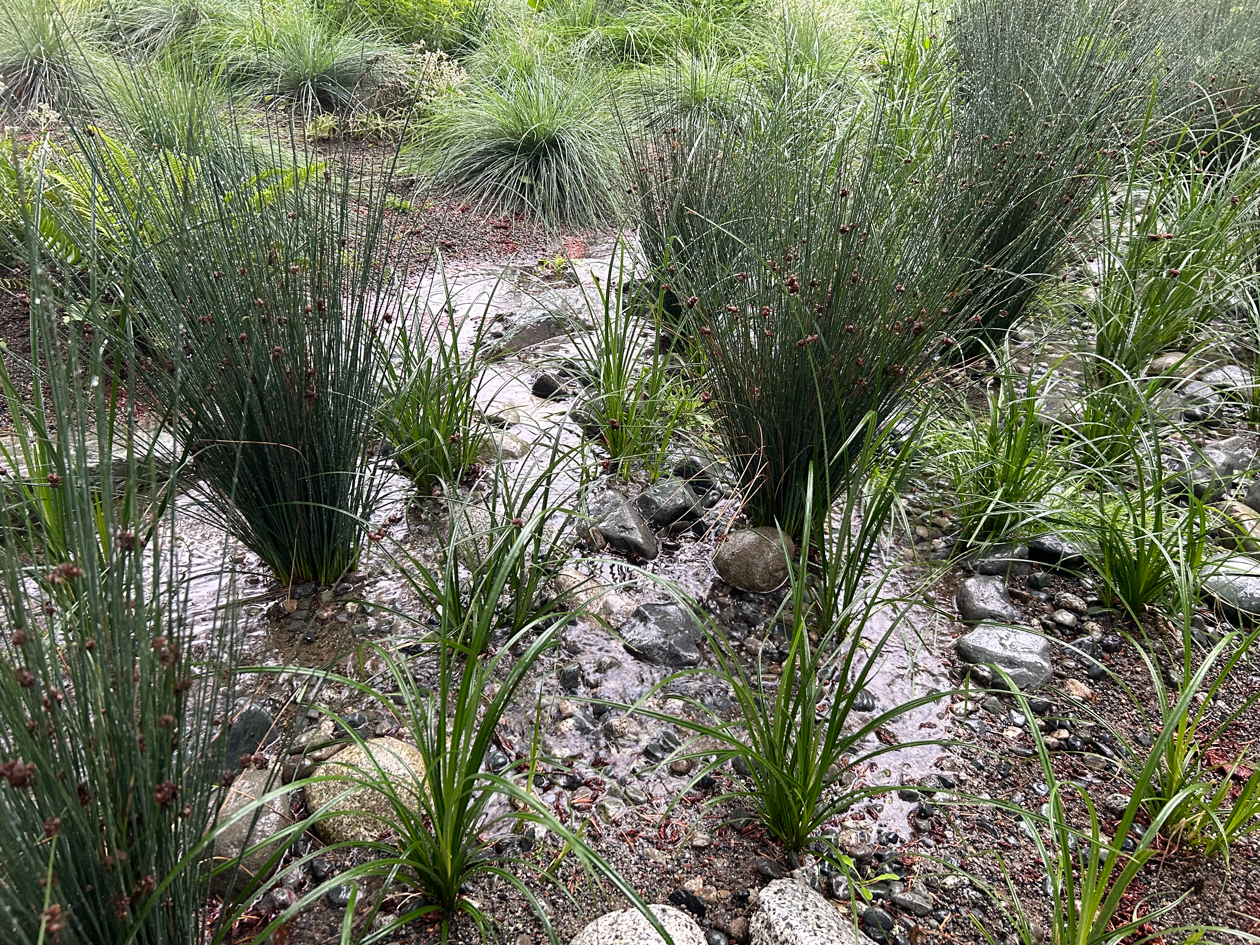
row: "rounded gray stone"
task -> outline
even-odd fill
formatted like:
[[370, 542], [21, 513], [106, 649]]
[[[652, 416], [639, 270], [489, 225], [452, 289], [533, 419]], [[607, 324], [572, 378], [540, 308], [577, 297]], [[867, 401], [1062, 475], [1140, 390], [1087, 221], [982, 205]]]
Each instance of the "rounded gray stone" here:
[[1010, 599], [1005, 579], [997, 575], [978, 575], [965, 580], [957, 592], [956, 603], [963, 622], [974, 623], [989, 621], [1009, 623], [1021, 620], [1022, 614]]
[[1048, 682], [1053, 674], [1050, 660], [1052, 649], [1050, 640], [1021, 628], [983, 623], [956, 641], [957, 653], [966, 663], [997, 666], [1008, 674], [1012, 683], [1023, 691], [1030, 691]]
[[[311, 828], [327, 843], [371, 840], [387, 830], [387, 822], [397, 819], [393, 807], [386, 793], [372, 785], [355, 782], [387, 780], [399, 800], [418, 814], [420, 794], [424, 789], [425, 766], [423, 758], [414, 747], [392, 737], [368, 739], [363, 746], [348, 747], [315, 769], [312, 776], [332, 778], [307, 785], [305, 791], [307, 807], [313, 812], [331, 805]], [[333, 800], [348, 790], [347, 796]]]
[[[571, 940], [570, 945], [665, 945], [665, 940], [637, 909], [623, 909], [600, 917], [588, 925]], [[694, 919], [674, 907], [663, 904], [654, 904], [648, 907], [664, 927], [675, 945], [705, 945], [704, 934]]]
[[855, 929], [851, 920], [846, 920], [839, 909], [810, 887], [789, 879], [781, 879], [770, 883], [760, 891], [759, 908], [750, 923], [750, 945], [872, 945], [870, 938]]
[[[245, 851], [260, 844], [265, 845], [246, 854], [235, 869], [226, 870], [212, 879], [212, 891], [220, 895], [227, 895], [236, 890], [240, 890], [266, 867], [268, 861], [277, 851], [277, 844], [265, 844], [278, 833], [293, 823], [286, 794], [259, 805], [258, 800], [281, 784], [278, 771], [250, 769], [243, 772], [232, 784], [218, 816], [218, 824], [224, 825], [214, 837], [213, 860], [216, 866], [235, 860]], [[257, 809], [228, 825], [232, 815], [252, 805]]]
[[776, 528], [765, 526], [754, 529], [744, 529], [728, 534], [715, 553], [712, 564], [725, 582], [740, 590], [756, 593], [768, 593], [777, 589], [787, 580], [789, 572], [788, 561], [795, 553], [795, 546], [791, 539]]

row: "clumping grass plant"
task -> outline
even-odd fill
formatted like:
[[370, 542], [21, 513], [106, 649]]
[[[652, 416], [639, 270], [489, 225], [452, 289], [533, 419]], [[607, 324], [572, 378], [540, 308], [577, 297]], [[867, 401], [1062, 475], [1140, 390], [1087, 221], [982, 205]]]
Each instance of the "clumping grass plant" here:
[[[36, 275], [33, 318], [35, 402], [24, 402], [4, 365], [0, 371], [17, 442], [6, 457], [0, 561], [4, 631], [0, 646], [0, 800], [0, 923], [14, 945], [48, 943], [202, 943], [205, 933], [205, 834], [215, 812], [215, 787], [222, 776], [224, 745], [212, 723], [231, 687], [232, 619], [227, 615], [196, 637], [171, 543], [174, 521], [159, 498], [164, 480], [139, 428], [134, 403], [115, 387], [94, 338], [62, 333], [48, 282]], [[45, 272], [35, 240], [30, 241], [32, 272]], [[128, 447], [124, 463], [108, 461], [116, 444]]]
[[501, 213], [529, 209], [553, 223], [584, 227], [616, 219], [624, 196], [615, 127], [602, 99], [599, 80], [591, 75], [566, 75], [539, 61], [524, 67], [510, 69], [498, 76], [470, 80], [454, 95], [439, 103], [424, 128], [417, 164], [439, 186], [456, 190], [487, 213]]
[[[297, 151], [282, 151], [263, 169], [239, 142], [220, 168], [201, 162], [135, 160], [97, 135], [80, 138], [81, 160], [90, 168], [97, 201], [114, 213], [121, 247], [111, 249], [103, 265], [128, 260], [115, 276], [125, 307], [115, 305], [111, 319], [95, 326], [122, 351], [134, 351], [144, 389], [171, 423], [204, 485], [206, 512], [263, 559], [282, 582], [331, 581], [355, 566], [378, 482], [363, 453], [379, 409], [380, 375], [377, 334], [404, 306], [400, 292], [404, 271], [389, 264], [404, 244], [385, 240], [384, 185], [379, 176], [354, 176], [352, 164], [307, 162]], [[152, 195], [136, 207], [128, 204], [137, 189]]]
[[1146, 116], [1163, 35], [1175, 28], [1160, 7], [1139, 5], [1132, 16], [1116, 16], [1113, 4], [1095, 0], [965, 0], [954, 13], [949, 34], [958, 57], [958, 87], [952, 98], [951, 124], [954, 135], [949, 175], [958, 182], [958, 194], [945, 213], [944, 245], [975, 261], [973, 276], [967, 281], [968, 307], [991, 339], [1016, 322], [1040, 286], [1053, 276], [1094, 208], [1094, 198]]
[[683, 396], [683, 383], [658, 342], [661, 299], [646, 297], [650, 290], [642, 283], [636, 283], [628, 290], [625, 249], [610, 259], [603, 282], [595, 285], [594, 297], [583, 287], [584, 314], [594, 323], [594, 331], [579, 330], [570, 336], [593, 387], [581, 410], [588, 434], [595, 433], [620, 477], [628, 479], [636, 463], [642, 462], [653, 481], [659, 476], [687, 402]]
[[1031, 378], [1010, 370], [998, 373], [987, 392], [987, 409], [983, 412], [966, 409], [954, 443], [947, 443], [943, 463], [958, 501], [956, 509], [964, 537], [975, 541], [1001, 541], [1033, 526], [1049, 512], [1047, 500], [1052, 490], [1062, 485], [1069, 453], [1061, 438], [1057, 438], [1038, 412], [1039, 384]]
[[[852, 436], [869, 412], [888, 418], [968, 327], [956, 293], [966, 261], [942, 254], [933, 227], [952, 196], [939, 182], [933, 156], [905, 150], [893, 115], [876, 108], [865, 115], [817, 114], [789, 95], [746, 133], [725, 132], [709, 123], [684, 122], [632, 147], [644, 248], [657, 275], [678, 301], [683, 332], [694, 339], [703, 358], [718, 429], [736, 468], [743, 469], [746, 507], [757, 524], [775, 523], [798, 536], [804, 530], [805, 478], [811, 463], [836, 495], [846, 486]], [[813, 508], [820, 513], [830, 505], [820, 496]]]
[[389, 344], [382, 359], [385, 395], [381, 407], [380, 423], [393, 448], [392, 456], [415, 482], [421, 494], [429, 494], [437, 484], [450, 489], [481, 459], [489, 443], [489, 429], [481, 419], [478, 396], [486, 381], [480, 357], [485, 348], [483, 311], [457, 318], [445, 316], [454, 310], [447, 291], [440, 307], [414, 307], [405, 313], [396, 344]]
[[[858, 474], [828, 522], [824, 537], [811, 544], [808, 529], [815, 518], [808, 514], [800, 554], [792, 558], [787, 591], [780, 613], [786, 624], [781, 672], [774, 674], [759, 656], [749, 666], [720, 627], [710, 625], [706, 637], [716, 659], [716, 669], [690, 671], [715, 675], [735, 693], [733, 722], [720, 722], [698, 701], [690, 702], [700, 721], [677, 714], [654, 713], [636, 705], [628, 710], [667, 721], [702, 739], [706, 747], [693, 757], [706, 759], [696, 777], [725, 762], [738, 762], [744, 770], [743, 782], [730, 795], [751, 806], [769, 833], [789, 850], [801, 851], [819, 839], [824, 825], [851, 807], [892, 788], [863, 783], [858, 776], [886, 752], [920, 743], [883, 744], [872, 738], [876, 730], [906, 713], [948, 695], [928, 691], [887, 709], [859, 719], [868, 686], [881, 667], [881, 657], [894, 633], [903, 631], [904, 603], [883, 595], [891, 571], [876, 574], [882, 532], [910, 468], [911, 445], [898, 452], [879, 476], [874, 473], [879, 451], [888, 444], [871, 413], [855, 434]], [[806, 502], [826, 502], [832, 493], [811, 469]], [[881, 609], [887, 624], [866, 634], [863, 627], [879, 624]], [[821, 549], [821, 564], [811, 565], [811, 548]], [[838, 848], [823, 854], [841, 860]]]
[[55, 109], [85, 104], [92, 90], [92, 63], [98, 56], [86, 32], [82, 8], [59, 0], [9, 0], [0, 11], [0, 87], [0, 117], [8, 111], [21, 117], [42, 103]]
[[476, 48], [490, 25], [492, 10], [488, 0], [320, 0], [326, 16], [334, 20], [365, 26], [391, 41], [407, 44], [423, 44], [428, 50], [464, 53]]
[[[382, 838], [357, 845], [375, 856], [340, 873], [337, 882], [383, 879], [375, 904], [405, 886], [421, 894], [405, 897], [402, 910], [381, 926], [380, 937], [419, 919], [440, 921], [442, 940], [447, 941], [459, 916], [469, 916], [485, 937], [494, 935], [493, 918], [466, 888], [482, 877], [507, 883], [532, 906], [551, 942], [559, 941], [530, 879], [547, 879], [546, 868], [519, 854], [502, 850], [529, 823], [543, 828], [589, 869], [605, 877], [638, 908], [645, 908], [634, 889], [578, 834], [566, 826], [532, 788], [535, 763], [527, 758], [497, 772], [487, 767], [485, 758], [498, 741], [500, 721], [525, 694], [524, 686], [533, 665], [558, 643], [559, 634], [583, 613], [582, 605], [503, 610], [502, 601], [519, 599], [517, 576], [537, 569], [536, 549], [555, 540], [548, 522], [564, 510], [526, 488], [530, 508], [515, 505], [509, 510], [522, 513], [508, 523], [495, 513], [490, 528], [451, 529], [432, 568], [402, 553], [398, 571], [434, 619], [424, 628], [420, 654], [411, 662], [376, 644], [361, 645], [358, 660], [372, 659], [381, 669], [371, 682], [322, 671], [301, 670], [311, 678], [340, 684], [393, 714], [415, 746], [423, 763], [402, 774], [388, 774], [378, 766], [356, 773], [343, 768], [334, 775], [315, 774], [315, 778], [379, 792], [385, 801], [383, 813], [358, 815], [379, 821]], [[264, 932], [276, 929], [319, 894], [317, 890], [275, 918]], [[484, 548], [470, 568], [463, 567], [469, 543]], [[327, 810], [315, 810], [314, 820], [327, 816]]]
[[375, 86], [391, 70], [391, 47], [369, 31], [347, 23], [337, 24], [321, 14], [311, 0], [262, 0], [237, 7], [221, 7], [189, 36], [196, 60], [206, 69], [220, 69], [233, 86], [263, 105], [291, 107], [305, 118], [326, 110], [357, 110]]

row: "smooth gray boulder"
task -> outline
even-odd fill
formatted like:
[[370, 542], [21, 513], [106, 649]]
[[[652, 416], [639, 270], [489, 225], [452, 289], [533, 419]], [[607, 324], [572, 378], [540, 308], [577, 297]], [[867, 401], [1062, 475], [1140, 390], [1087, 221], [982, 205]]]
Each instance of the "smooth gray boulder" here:
[[749, 928], [751, 945], [873, 945], [872, 940], [855, 928], [852, 920], [847, 920], [837, 908], [809, 886], [791, 879], [780, 879], [771, 882], [760, 891], [758, 910], [752, 919]]
[[1234, 555], [1209, 562], [1204, 571], [1203, 586], [1221, 605], [1230, 616], [1250, 622], [1260, 619], [1260, 563], [1247, 556]]
[[650, 663], [677, 668], [697, 665], [701, 659], [697, 644], [703, 635], [703, 630], [691, 613], [677, 603], [661, 603], [640, 605], [619, 628], [617, 633], [629, 653]]
[[1051, 662], [1052, 648], [1051, 641], [1026, 629], [990, 623], [982, 623], [955, 642], [959, 657], [967, 663], [996, 666], [1006, 672], [1012, 684], [1025, 692], [1033, 690], [1049, 682], [1053, 674]]
[[714, 567], [725, 582], [740, 590], [756, 593], [767, 593], [775, 590], [787, 580], [789, 573], [788, 561], [795, 553], [795, 547], [790, 537], [773, 527], [765, 527], [735, 531], [728, 534], [718, 547], [713, 559]]
[[[212, 855], [215, 867], [236, 860], [243, 852], [259, 844], [267, 844], [241, 857], [238, 866], [213, 877], [211, 887], [214, 894], [226, 896], [242, 889], [265, 869], [270, 858], [292, 840], [265, 843], [293, 822], [287, 795], [282, 795], [258, 807], [256, 815], [253, 811], [225, 827], [215, 836]], [[241, 773], [232, 784], [219, 814], [218, 824], [227, 824], [231, 817], [281, 785], [279, 771], [250, 769]]]
[[[606, 914], [588, 925], [571, 940], [570, 945], [665, 945], [665, 940], [638, 910], [630, 908]], [[664, 927], [675, 945], [706, 945], [704, 934], [694, 919], [672, 905], [654, 904], [648, 907]]]
[[624, 554], [633, 554], [645, 560], [655, 559], [659, 552], [659, 547], [655, 536], [641, 514], [625, 496], [611, 490], [602, 494], [591, 503], [591, 511], [597, 529], [609, 546]]
[[1011, 601], [1004, 578], [999, 575], [978, 575], [966, 579], [957, 592], [956, 602], [962, 621], [969, 623], [995, 621], [1001, 623], [1012, 623], [1022, 619], [1022, 614]]

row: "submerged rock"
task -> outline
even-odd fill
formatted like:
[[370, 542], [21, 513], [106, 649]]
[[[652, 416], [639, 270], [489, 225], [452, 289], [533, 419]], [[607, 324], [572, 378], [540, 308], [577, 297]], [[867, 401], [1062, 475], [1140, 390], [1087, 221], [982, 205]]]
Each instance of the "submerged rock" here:
[[550, 312], [540, 312], [530, 317], [523, 319], [509, 329], [502, 338], [493, 344], [490, 351], [491, 356], [499, 356], [516, 352], [523, 349], [566, 334], [566, 325], [560, 316]]
[[750, 924], [750, 945], [872, 945], [871, 940], [855, 929], [851, 921], [846, 921], [841, 912], [819, 893], [808, 886], [790, 879], [779, 879], [771, 882], [760, 891], [759, 907]]
[[697, 665], [701, 659], [697, 644], [703, 634], [702, 628], [690, 612], [677, 603], [661, 603], [640, 605], [621, 626], [617, 632], [625, 647], [631, 654], [651, 663], [676, 668]]
[[[570, 945], [665, 945], [665, 940], [656, 930], [647, 918], [636, 909], [623, 909], [602, 916], [588, 925], [572, 939]], [[664, 904], [653, 904], [648, 907], [668, 933], [674, 945], [706, 945], [702, 930], [695, 920], [677, 908]]]
[[1024, 691], [1031, 691], [1048, 682], [1052, 677], [1051, 655], [1052, 646], [1049, 640], [1027, 630], [990, 623], [983, 623], [956, 641], [956, 648], [959, 655], [966, 663], [997, 666], [1008, 674], [1012, 684]]
[[591, 503], [592, 515], [595, 520], [595, 527], [609, 546], [624, 554], [633, 554], [645, 560], [655, 559], [659, 552], [659, 547], [655, 536], [641, 514], [625, 496], [611, 490], [604, 493]]
[[778, 588], [787, 580], [789, 572], [788, 559], [795, 554], [795, 547], [790, 537], [772, 526], [730, 532], [719, 546], [713, 558], [714, 567], [723, 580], [739, 590], [756, 593], [767, 593]]
[[643, 491], [634, 501], [634, 505], [650, 526], [657, 529], [664, 528], [682, 520], [686, 520], [698, 517], [699, 511], [699, 501], [690, 486], [680, 480], [669, 478], [663, 478]]

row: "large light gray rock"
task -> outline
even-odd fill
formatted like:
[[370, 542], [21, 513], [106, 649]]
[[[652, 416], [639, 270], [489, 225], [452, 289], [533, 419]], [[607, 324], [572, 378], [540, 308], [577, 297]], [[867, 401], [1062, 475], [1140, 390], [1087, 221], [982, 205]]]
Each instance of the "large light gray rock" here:
[[550, 312], [538, 312], [519, 321], [508, 330], [501, 339], [490, 346], [490, 355], [495, 356], [506, 355], [566, 334], [566, 322], [559, 316]]
[[761, 890], [758, 910], [750, 924], [750, 945], [874, 945], [868, 937], [854, 928], [853, 922], [846, 919], [838, 909], [812, 888], [790, 879], [780, 879], [770, 883]]
[[697, 665], [701, 659], [697, 644], [704, 631], [691, 613], [677, 603], [661, 603], [640, 605], [619, 628], [617, 632], [625, 647], [631, 654], [651, 663], [676, 668]]
[[[637, 909], [623, 909], [600, 917], [588, 925], [572, 939], [570, 945], [664, 945], [665, 940]], [[668, 932], [674, 945], [705, 945], [705, 936], [696, 921], [680, 910], [666, 904], [652, 904], [649, 908]]]
[[997, 666], [1006, 672], [1015, 686], [1024, 691], [1030, 691], [1048, 682], [1052, 677], [1051, 655], [1053, 646], [1048, 639], [1024, 629], [989, 623], [983, 623], [956, 641], [956, 648], [960, 657], [967, 663]]
[[788, 559], [795, 554], [795, 547], [791, 539], [776, 528], [766, 526], [753, 529], [744, 529], [729, 533], [719, 546], [714, 556], [713, 565], [722, 579], [735, 588], [753, 593], [767, 593], [778, 588], [788, 579]]
[[1260, 619], [1260, 563], [1247, 556], [1235, 555], [1209, 562], [1204, 571], [1203, 582], [1205, 588], [1233, 617], [1253, 621]]
[[1021, 620], [1022, 614], [1010, 599], [1005, 579], [999, 575], [977, 575], [964, 581], [957, 594], [956, 601], [961, 618], [964, 622], [973, 623], [992, 621], [1009, 623]]
[[266, 842], [292, 823], [287, 795], [282, 795], [259, 806], [258, 800], [281, 784], [278, 771], [249, 769], [243, 772], [231, 785], [219, 814], [218, 824], [226, 824], [234, 814], [253, 804], [255, 809], [235, 822], [221, 828], [214, 838], [213, 859], [215, 867], [236, 860], [246, 850], [260, 844], [266, 844], [241, 858], [238, 866], [213, 877], [212, 892], [225, 896], [242, 889], [265, 869], [268, 861], [288, 841]]
[[[413, 811], [419, 813], [421, 793], [424, 789], [425, 766], [423, 758], [415, 748], [395, 738], [385, 737], [367, 740], [363, 746], [348, 747], [315, 769], [312, 776], [333, 778], [307, 785], [305, 789], [307, 807], [313, 812], [332, 802], [329, 816], [322, 817], [311, 829], [327, 843], [370, 840], [389, 829], [379, 818], [395, 819], [392, 804], [385, 793], [373, 786], [357, 784], [353, 779], [372, 781], [387, 780], [397, 797]], [[334, 798], [348, 790], [348, 794], [334, 802]]]

